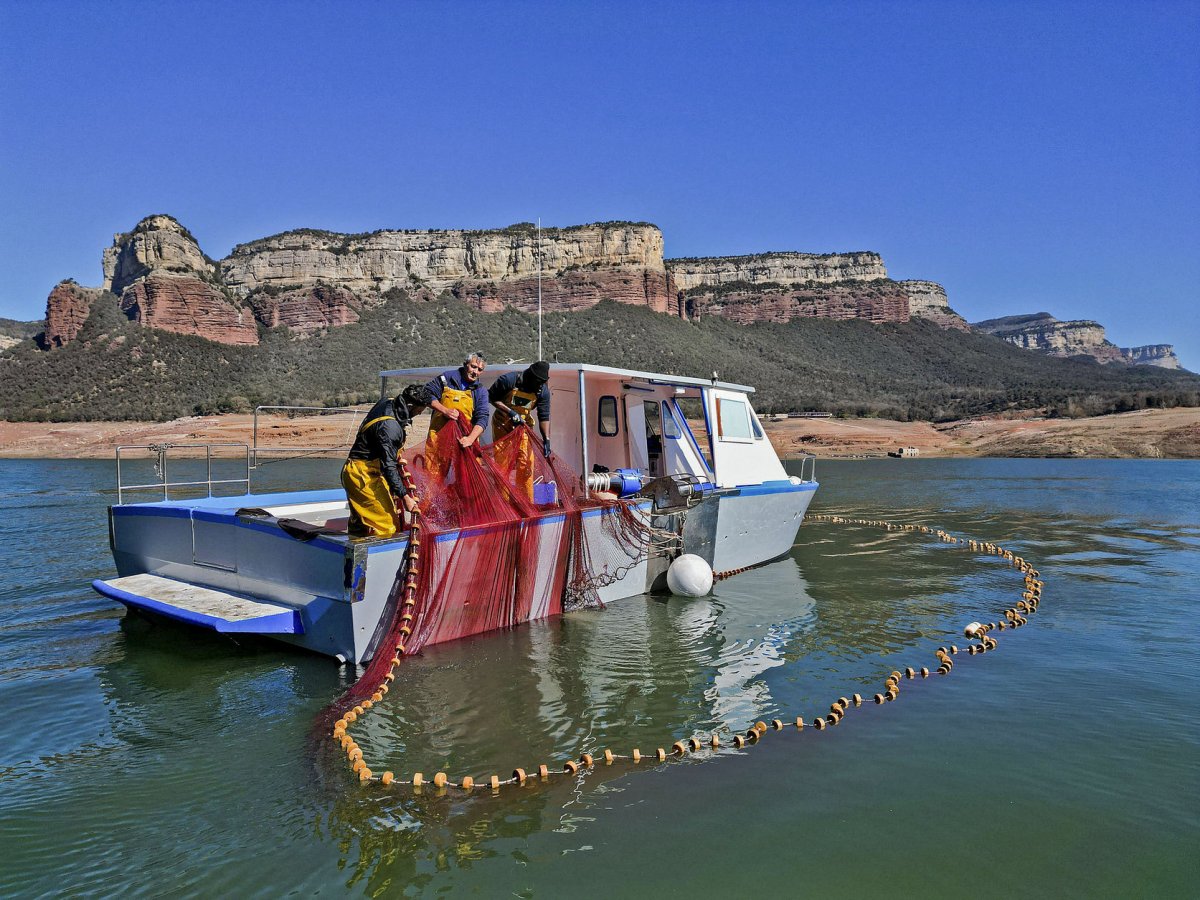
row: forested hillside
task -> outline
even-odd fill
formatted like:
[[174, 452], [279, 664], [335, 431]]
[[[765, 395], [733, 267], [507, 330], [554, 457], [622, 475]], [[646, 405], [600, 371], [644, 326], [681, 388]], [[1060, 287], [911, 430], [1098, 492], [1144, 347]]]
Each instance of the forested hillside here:
[[[757, 386], [759, 411], [827, 410], [833, 413], [941, 420], [1010, 409], [1044, 408], [1053, 415], [1088, 415], [1154, 406], [1200, 405], [1200, 376], [1146, 367], [1107, 367], [1090, 361], [1047, 358], [1016, 348], [990, 336], [947, 331], [924, 321], [877, 325], [855, 320], [798, 319], [786, 324], [740, 325], [714, 318], [691, 322], [608, 300], [589, 310], [545, 316], [544, 344], [548, 358], [706, 377], [717, 371], [721, 379]], [[284, 328], [264, 331], [259, 347], [230, 346], [132, 324], [114, 305], [97, 303], [77, 340], [53, 352], [40, 350], [29, 340], [0, 354], [0, 418], [22, 421], [163, 420], [189, 414], [247, 410], [264, 403], [338, 405], [375, 399], [379, 369], [457, 363], [467, 349], [480, 349], [493, 361], [535, 358], [537, 318], [514, 310], [486, 314], [446, 295], [434, 302], [414, 302], [397, 290], [384, 305], [364, 311], [360, 321], [299, 340]]]

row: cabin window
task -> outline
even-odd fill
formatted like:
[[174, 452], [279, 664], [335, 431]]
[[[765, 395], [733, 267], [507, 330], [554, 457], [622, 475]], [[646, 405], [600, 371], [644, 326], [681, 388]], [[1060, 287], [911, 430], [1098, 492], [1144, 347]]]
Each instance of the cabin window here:
[[717, 397], [717, 417], [718, 435], [721, 440], [738, 441], [749, 441], [753, 440], [751, 417], [748, 405], [744, 401], [723, 397]]
[[619, 430], [618, 421], [617, 400], [615, 396], [607, 395], [599, 397], [598, 423], [599, 435], [604, 436], [616, 436]]
[[757, 415], [751, 410], [751, 423], [755, 440], [762, 440], [764, 437], [764, 433], [759, 422]]
[[[674, 401], [675, 409], [692, 432], [692, 439], [694, 447], [700, 454], [710, 473], [713, 469], [708, 420], [702, 399], [698, 397], [677, 397]], [[694, 437], [698, 432], [704, 439], [698, 443]]]
[[666, 402], [663, 402], [662, 416], [663, 428], [663, 432], [666, 437], [677, 439], [681, 437], [681, 432], [669, 406]]

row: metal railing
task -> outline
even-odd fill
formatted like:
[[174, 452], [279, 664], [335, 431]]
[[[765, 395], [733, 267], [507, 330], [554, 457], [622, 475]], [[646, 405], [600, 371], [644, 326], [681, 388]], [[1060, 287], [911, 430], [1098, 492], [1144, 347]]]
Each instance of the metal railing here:
[[[121, 445], [116, 448], [116, 457], [118, 504], [122, 504], [124, 493], [139, 490], [162, 490], [162, 500], [170, 500], [170, 489], [205, 487], [209, 497], [213, 496], [213, 485], [240, 484], [245, 485], [245, 492], [249, 494], [249, 446], [243, 442], [205, 444], [171, 443], [135, 445]], [[204, 450], [205, 480], [171, 481], [168, 476], [168, 452], [176, 450]], [[122, 470], [122, 452], [133, 450], [149, 451], [153, 455], [156, 481], [138, 484], [125, 484]], [[214, 479], [212, 471], [213, 448], [240, 448], [244, 474], [241, 478]], [[230, 461], [235, 463], [238, 457], [234, 456]], [[185, 458], [197, 458], [188, 454]]]
[[295, 458], [313, 456], [324, 453], [345, 453], [352, 439], [357, 420], [353, 421], [346, 440], [342, 445], [328, 447], [293, 445], [278, 447], [260, 446], [259, 437], [259, 413], [265, 411], [286, 411], [290, 413], [305, 412], [320, 415], [330, 413], [353, 413], [361, 415], [365, 410], [357, 407], [328, 407], [273, 405], [264, 405], [255, 407], [253, 423], [252, 446], [250, 453], [250, 469], [257, 469], [259, 465], [259, 454], [276, 454], [294, 452], [297, 456], [288, 458]]
[[[799, 477], [802, 482], [811, 482], [815, 481], [815, 469], [816, 455], [809, 453], [804, 453], [793, 459], [799, 459], [800, 463], [800, 470]], [[805, 476], [806, 468], [808, 474]]]

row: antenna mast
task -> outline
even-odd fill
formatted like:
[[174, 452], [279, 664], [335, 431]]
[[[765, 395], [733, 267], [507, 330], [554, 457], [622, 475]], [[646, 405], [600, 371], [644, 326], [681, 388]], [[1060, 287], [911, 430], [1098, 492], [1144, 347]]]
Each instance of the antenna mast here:
[[537, 360], [543, 359], [542, 346], [542, 259], [541, 236], [541, 221], [539, 215], [537, 225], [537, 246], [538, 268], [538, 347]]

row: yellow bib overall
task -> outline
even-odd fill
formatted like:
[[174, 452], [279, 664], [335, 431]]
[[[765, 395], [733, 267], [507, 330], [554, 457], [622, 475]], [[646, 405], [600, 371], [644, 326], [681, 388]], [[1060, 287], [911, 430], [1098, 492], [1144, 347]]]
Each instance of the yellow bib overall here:
[[[350, 510], [347, 531], [350, 537], [391, 537], [401, 529], [400, 512], [396, 509], [389, 485], [383, 476], [379, 460], [348, 459], [344, 465], [341, 474], [341, 482], [346, 492]], [[371, 426], [393, 416], [381, 416], [364, 423], [360, 428], [360, 432]]]
[[[498, 465], [506, 470], [515, 464], [514, 473], [515, 486], [533, 500], [533, 451], [531, 435], [527, 430], [521, 436], [497, 445], [495, 457]], [[524, 424], [532, 428], [534, 424], [534, 412], [538, 396], [536, 392], [529, 392], [514, 388], [502, 401], [520, 415]], [[493, 415], [492, 424], [494, 441], [500, 441], [515, 429], [510, 416], [501, 412]]]
[[[442, 437], [443, 428], [451, 421], [441, 412], [434, 410], [425, 447], [425, 465], [427, 472], [442, 480], [446, 477], [451, 457], [444, 442], [455, 440], [459, 434], [456, 428], [447, 429]], [[448, 408], [458, 410], [462, 421], [468, 423], [474, 411], [473, 390], [458, 390], [444, 384], [439, 401]]]

